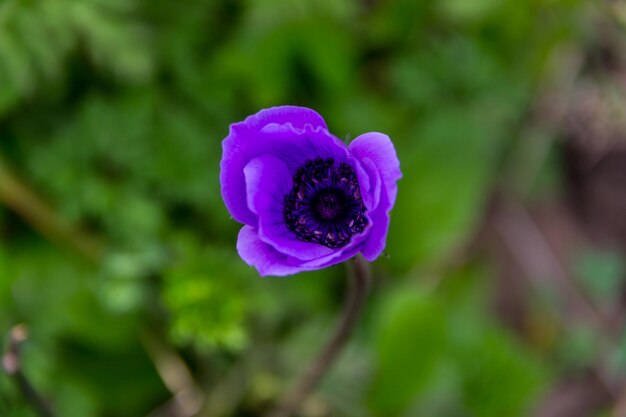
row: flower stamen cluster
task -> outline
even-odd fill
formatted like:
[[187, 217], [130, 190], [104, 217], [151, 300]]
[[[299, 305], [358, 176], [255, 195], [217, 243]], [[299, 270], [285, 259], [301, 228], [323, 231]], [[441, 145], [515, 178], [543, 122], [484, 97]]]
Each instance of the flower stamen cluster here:
[[284, 216], [287, 227], [302, 241], [318, 243], [330, 248], [340, 248], [349, 243], [353, 235], [363, 232], [368, 222], [365, 214], [366, 210], [361, 197], [359, 183], [353, 168], [345, 162], [336, 164], [333, 158], [317, 158], [308, 161], [300, 168], [296, 172], [293, 178], [293, 189], [285, 196], [284, 211]]

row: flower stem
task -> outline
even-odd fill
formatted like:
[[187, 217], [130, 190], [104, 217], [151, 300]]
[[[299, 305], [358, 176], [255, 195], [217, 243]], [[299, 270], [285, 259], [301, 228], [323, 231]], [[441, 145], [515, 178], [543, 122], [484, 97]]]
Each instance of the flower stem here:
[[371, 271], [368, 263], [360, 255], [354, 258], [354, 264], [351, 272], [348, 292], [341, 317], [331, 338], [305, 372], [301, 375], [293, 389], [283, 399], [280, 405], [265, 417], [288, 417], [298, 410], [302, 403], [317, 384], [336, 359], [348, 340], [357, 322], [369, 290], [371, 279]]

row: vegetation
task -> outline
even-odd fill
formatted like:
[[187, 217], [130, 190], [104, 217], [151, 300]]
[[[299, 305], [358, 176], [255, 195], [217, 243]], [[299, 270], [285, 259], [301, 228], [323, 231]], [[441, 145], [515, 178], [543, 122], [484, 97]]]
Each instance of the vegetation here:
[[[389, 133], [398, 149], [403, 172], [385, 256], [374, 264], [375, 280], [364, 318], [346, 351], [301, 412], [304, 417], [496, 416], [600, 416], [619, 409], [626, 363], [622, 321], [626, 242], [624, 169], [626, 40], [624, 7], [620, 1], [548, 0], [254, 0], [192, 0], [182, 3], [160, 0], [0, 0], [0, 333], [8, 347], [10, 328], [23, 322], [30, 335], [20, 348], [23, 372], [60, 417], [203, 416], [260, 416], [276, 402], [320, 345], [341, 306], [347, 268], [339, 266], [286, 279], [261, 279], [239, 259], [234, 246], [239, 225], [229, 218], [221, 200], [218, 181], [221, 144], [229, 124], [264, 107], [283, 104], [306, 105], [322, 113], [334, 133], [349, 138], [370, 130]], [[0, 372], [0, 416], [36, 417], [36, 410], [10, 375]], [[568, 401], [575, 401], [571, 412], [557, 414]]]

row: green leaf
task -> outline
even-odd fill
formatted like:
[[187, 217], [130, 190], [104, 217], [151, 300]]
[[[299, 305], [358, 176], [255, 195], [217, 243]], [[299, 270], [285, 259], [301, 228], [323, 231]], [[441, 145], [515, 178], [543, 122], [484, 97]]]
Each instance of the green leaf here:
[[481, 119], [469, 110], [448, 111], [435, 114], [411, 135], [414, 139], [409, 148], [406, 142], [399, 146], [400, 161], [404, 176], [399, 185], [397, 204], [393, 211], [387, 250], [394, 265], [406, 267], [416, 264], [434, 262], [449, 253], [471, 232], [485, 201], [492, 179], [490, 175], [493, 171], [497, 147], [493, 133], [484, 129]]
[[376, 338], [376, 347], [378, 368], [375, 374], [369, 398], [370, 405], [375, 415], [384, 416], [398, 415], [411, 404], [418, 395], [426, 390], [433, 379], [438, 366], [445, 360], [448, 349], [447, 330], [447, 316], [444, 308], [434, 299], [414, 288], [407, 288], [388, 299], [383, 309], [384, 315], [380, 322]]
[[521, 416], [526, 414], [537, 398], [541, 388], [547, 385], [548, 380], [545, 369], [536, 359], [504, 333], [496, 329], [489, 329], [466, 345], [459, 345], [455, 348], [464, 389], [464, 399], [468, 410], [477, 417]]
[[376, 368], [370, 388], [369, 404], [374, 414], [386, 417], [412, 415], [420, 416], [428, 410], [437, 410], [455, 415], [463, 411], [479, 417], [488, 417], [505, 415], [520, 416], [538, 399], [541, 389], [549, 381], [547, 369], [538, 359], [493, 320], [486, 308], [485, 270], [471, 267], [456, 271], [446, 276], [438, 291], [429, 293], [412, 284], [387, 295], [378, 312], [381, 318], [374, 337], [376, 342]]

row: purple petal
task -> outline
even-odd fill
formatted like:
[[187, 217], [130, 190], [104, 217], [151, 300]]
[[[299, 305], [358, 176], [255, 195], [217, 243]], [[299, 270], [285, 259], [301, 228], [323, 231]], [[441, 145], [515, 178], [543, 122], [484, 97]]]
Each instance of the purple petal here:
[[386, 240], [390, 219], [389, 211], [394, 205], [390, 202], [387, 190], [384, 186], [381, 191], [381, 197], [379, 205], [373, 212], [369, 213], [372, 225], [369, 231], [369, 234], [361, 249], [361, 253], [365, 259], [371, 262], [375, 260], [383, 251], [386, 245]]
[[268, 244], [260, 240], [254, 228], [246, 225], [240, 231], [237, 243], [237, 249], [242, 259], [251, 266], [255, 267], [261, 276], [284, 276], [294, 274], [304, 270], [297, 265], [290, 265], [288, 257], [276, 251]]
[[279, 216], [274, 213], [264, 213], [259, 222], [259, 238], [270, 245], [279, 252], [302, 261], [307, 261], [312, 260], [332, 254], [334, 250], [325, 246], [315, 243], [311, 243], [298, 240], [293, 232], [289, 231], [285, 225], [282, 216], [282, 212]]
[[272, 155], [265, 154], [251, 160], [243, 169], [245, 179], [247, 203], [249, 209], [254, 213], [258, 215], [262, 212], [269, 211], [276, 211], [282, 214], [283, 201], [284, 197], [292, 188], [292, 178], [283, 161]]
[[365, 160], [370, 159], [375, 166], [382, 181], [379, 204], [373, 211], [369, 213], [372, 223], [369, 235], [362, 248], [362, 255], [369, 261], [373, 261], [381, 254], [385, 246], [389, 223], [389, 212], [394, 205], [397, 194], [397, 181], [402, 177], [396, 152], [392, 143], [388, 136], [380, 133], [370, 132], [357, 137], [349, 146], [350, 150], [366, 167], [371, 165]]
[[375, 209], [378, 205], [380, 200], [381, 184], [381, 180], [377, 168], [371, 159], [365, 158], [359, 162], [355, 160], [357, 168], [356, 171], [358, 176], [361, 193], [365, 207], [369, 210]]
[[387, 190], [388, 198], [392, 205], [395, 201], [397, 193], [397, 186], [396, 182], [402, 177], [399, 161], [393, 144], [388, 136], [384, 134], [376, 132], [370, 132], [359, 136], [352, 141], [349, 146], [350, 151], [362, 162], [366, 157], [371, 160], [378, 170], [383, 181], [383, 185]]
[[318, 260], [315, 264], [311, 263], [304, 263], [303, 267], [314, 269], [320, 269], [324, 268], [341, 263], [355, 256], [359, 253], [360, 249], [357, 245], [356, 247], [351, 247], [347, 249], [342, 252], [337, 256], [331, 259], [325, 260], [322, 263]]
[[229, 134], [222, 144], [223, 150], [220, 179], [222, 195], [227, 208], [235, 220], [245, 224], [256, 226], [258, 220], [247, 204], [245, 180], [243, 169], [250, 160], [262, 154], [271, 154], [276, 156], [287, 164], [288, 169], [293, 172], [307, 160], [317, 157], [333, 157], [344, 161], [347, 157], [347, 150], [344, 144], [328, 132], [321, 116], [309, 109], [288, 106], [264, 110], [242, 122], [231, 125]]
[[308, 269], [319, 269], [340, 263], [356, 255], [361, 249], [361, 245], [368, 236], [368, 228], [361, 233], [361, 234], [353, 236], [350, 244], [339, 250], [334, 250], [333, 254], [302, 263], [301, 267]]
[[276, 156], [286, 164], [292, 174], [307, 161], [318, 157], [325, 158], [334, 158], [338, 163], [348, 160], [348, 150], [345, 144], [326, 130], [322, 128], [314, 128], [308, 125], [301, 129], [295, 128], [291, 123], [281, 125], [275, 124], [268, 124], [254, 136], [258, 144], [258, 149]]
[[241, 123], [235, 124], [238, 126], [243, 125], [247, 129], [251, 131], [258, 131], [268, 124], [272, 123], [281, 124], [291, 123], [296, 128], [301, 129], [308, 124], [315, 128], [319, 127], [327, 129], [326, 124], [322, 116], [313, 110], [305, 107], [293, 106], [279, 106], [262, 110], [255, 114], [248, 117]]
[[237, 243], [237, 250], [244, 261], [250, 265], [256, 268], [261, 276], [285, 276], [307, 271], [319, 269], [336, 264], [356, 255], [359, 250], [358, 246], [350, 249], [344, 252], [337, 252], [332, 256], [326, 257], [316, 261], [307, 262], [303, 262], [285, 255], [278, 252], [271, 246], [261, 240], [253, 227], [246, 225], [240, 231]]
[[272, 155], [265, 154], [251, 160], [244, 168], [248, 206], [253, 212], [259, 216], [258, 235], [261, 240], [271, 245], [278, 252], [302, 260], [311, 260], [331, 254], [333, 250], [327, 247], [317, 244], [305, 242], [298, 240], [293, 232], [286, 227], [283, 214], [284, 198], [292, 186], [291, 175], [283, 161]]

